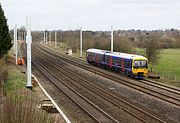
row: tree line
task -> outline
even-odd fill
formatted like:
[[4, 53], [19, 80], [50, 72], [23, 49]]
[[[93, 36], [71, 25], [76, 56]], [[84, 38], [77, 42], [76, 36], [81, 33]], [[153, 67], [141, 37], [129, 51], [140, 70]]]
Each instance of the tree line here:
[[[118, 30], [114, 31], [114, 51], [128, 53], [132, 53], [136, 54], [135, 46], [136, 47], [144, 49], [145, 54], [151, 63], [157, 63], [158, 59], [159, 50], [161, 49], [168, 48], [180, 48], [180, 35], [179, 31], [174, 29], [169, 29], [171, 30], [164, 30], [166, 31], [158, 30], [151, 31], [139, 30]], [[110, 41], [111, 43], [110, 31], [83, 31], [83, 49], [85, 50], [89, 48], [95, 48], [107, 50], [110, 50]], [[80, 38], [80, 34], [79, 30], [71, 30], [67, 31], [57, 30], [57, 42], [62, 42], [64, 43], [75, 52], [79, 51], [80, 44], [79, 42]], [[33, 41], [43, 41], [44, 39], [44, 31], [33, 31], [32, 33]], [[51, 36], [51, 40], [54, 41], [54, 31], [51, 31]], [[24, 29], [22, 26], [22, 29], [18, 29], [20, 30]], [[22, 38], [20, 34], [20, 39]], [[49, 33], [50, 31], [48, 31], [48, 35]]]

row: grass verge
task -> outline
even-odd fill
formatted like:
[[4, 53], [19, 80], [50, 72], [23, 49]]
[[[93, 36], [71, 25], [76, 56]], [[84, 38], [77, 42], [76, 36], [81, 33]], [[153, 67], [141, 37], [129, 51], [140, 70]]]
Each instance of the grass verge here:
[[21, 72], [21, 68], [15, 65], [13, 64], [15, 63], [10, 63], [6, 64], [1, 65], [3, 66], [0, 65], [3, 69], [3, 70], [8, 72], [8, 74], [6, 80], [5, 79], [3, 86], [4, 88], [5, 89], [1, 88], [0, 93], [2, 89], [6, 92], [4, 96], [2, 95], [0, 95], [0, 123], [54, 123], [54, 118], [53, 118], [46, 112], [37, 106], [41, 104], [41, 100], [38, 99], [34, 92], [29, 90], [25, 88], [26, 82], [26, 75], [22, 73]]

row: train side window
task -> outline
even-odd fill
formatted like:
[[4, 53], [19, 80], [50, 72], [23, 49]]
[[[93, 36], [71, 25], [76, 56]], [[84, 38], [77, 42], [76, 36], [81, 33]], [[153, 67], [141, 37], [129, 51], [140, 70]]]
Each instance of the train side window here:
[[127, 62], [128, 61], [124, 60], [124, 67], [127, 68]]
[[116, 58], [112, 58], [112, 61], [115, 65], [116, 61], [117, 63]]
[[130, 61], [128, 59], [127, 64], [128, 69], [130, 66]]
[[119, 61], [119, 65], [122, 66], [122, 59], [120, 57]]
[[130, 61], [129, 60], [125, 60], [124, 62], [124, 66], [125, 68], [129, 68], [130, 66]]
[[105, 57], [105, 61], [109, 62], [109, 56], [106, 55]]

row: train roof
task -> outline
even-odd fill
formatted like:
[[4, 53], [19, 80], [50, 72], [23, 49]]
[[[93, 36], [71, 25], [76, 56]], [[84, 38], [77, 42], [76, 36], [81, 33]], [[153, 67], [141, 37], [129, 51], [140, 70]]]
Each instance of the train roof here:
[[117, 52], [111, 52], [106, 50], [96, 49], [90, 48], [92, 49], [88, 49], [87, 52], [97, 53], [100, 54], [104, 54], [105, 52], [106, 55], [110, 55], [116, 57], [122, 57], [127, 59], [131, 59], [134, 58], [132, 59], [136, 58], [140, 58], [148, 60], [147, 59], [147, 58], [143, 56], [134, 54], [123, 53]]
[[114, 52], [112, 53], [107, 53], [105, 54], [110, 55], [116, 57], [122, 57], [127, 59], [138, 58], [148, 59], [143, 56], [134, 54], [122, 53], [118, 52]]
[[92, 49], [88, 49], [87, 52], [95, 53], [104, 54], [106, 52], [110, 52], [108, 51], [99, 49], [95, 49], [91, 48]]

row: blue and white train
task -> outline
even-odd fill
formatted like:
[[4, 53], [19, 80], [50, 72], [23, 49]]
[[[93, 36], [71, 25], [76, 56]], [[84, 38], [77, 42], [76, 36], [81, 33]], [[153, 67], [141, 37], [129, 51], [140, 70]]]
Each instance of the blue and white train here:
[[86, 58], [88, 63], [96, 66], [100, 66], [104, 68], [113, 70], [119, 72], [123, 73], [128, 76], [130, 76], [136, 78], [143, 78], [147, 76], [148, 72], [148, 60], [146, 57], [139, 55], [131, 54], [116, 52], [112, 52], [104, 50], [96, 49], [88, 49], [86, 52]]

